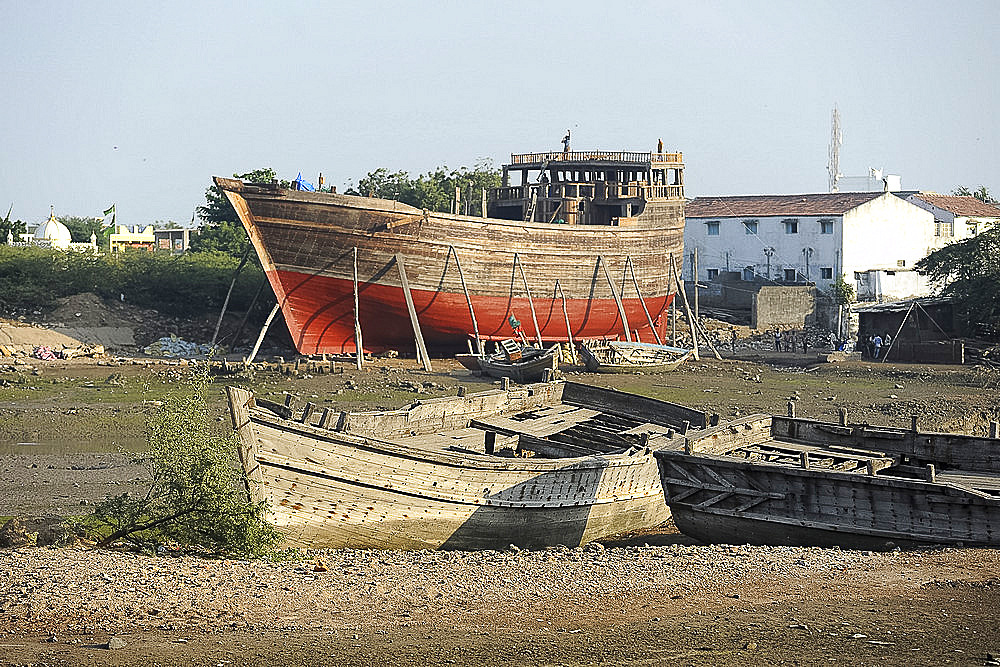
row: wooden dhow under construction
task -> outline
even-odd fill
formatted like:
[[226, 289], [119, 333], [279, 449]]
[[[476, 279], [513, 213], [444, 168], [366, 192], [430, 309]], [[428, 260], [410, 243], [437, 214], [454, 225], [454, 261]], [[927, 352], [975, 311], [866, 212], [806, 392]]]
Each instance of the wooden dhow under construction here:
[[584, 338], [656, 339], [673, 295], [671, 261], [682, 262], [684, 217], [683, 162], [681, 153], [579, 151], [515, 154], [503, 169], [503, 185], [490, 191], [484, 217], [426, 211], [397, 201], [324, 192], [308, 192], [218, 177], [214, 179], [235, 208], [265, 269], [299, 353], [351, 353], [360, 337], [366, 350], [419, 349], [421, 336], [428, 348], [461, 349], [470, 338], [499, 340], [512, 335], [507, 323], [512, 316], [522, 321], [528, 338], [555, 342]]
[[270, 519], [292, 546], [406, 549], [536, 547], [559, 544], [573, 546], [604, 537], [654, 527], [669, 518], [652, 451], [677, 431], [686, 432], [717, 423], [717, 417], [665, 402], [611, 390], [556, 381], [418, 401], [395, 411], [351, 412], [317, 411], [311, 403], [300, 411], [258, 398], [245, 389], [228, 387], [229, 404], [252, 499], [266, 502]]

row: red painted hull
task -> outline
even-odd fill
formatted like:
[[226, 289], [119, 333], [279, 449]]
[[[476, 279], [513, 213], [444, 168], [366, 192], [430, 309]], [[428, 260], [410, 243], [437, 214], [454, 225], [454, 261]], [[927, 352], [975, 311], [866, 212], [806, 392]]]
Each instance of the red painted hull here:
[[[283, 310], [297, 349], [303, 354], [354, 353], [353, 281], [285, 271], [268, 274], [288, 296]], [[362, 283], [359, 287], [359, 312], [365, 350], [375, 352], [391, 349], [410, 351], [414, 350], [414, 337], [402, 288], [374, 283]], [[428, 347], [440, 350], [464, 349], [474, 330], [465, 294], [411, 290], [423, 337]], [[512, 315], [521, 322], [524, 334], [534, 341], [536, 334], [527, 297], [479, 297], [472, 295], [473, 307], [481, 338], [494, 340], [513, 337], [508, 318]], [[566, 305], [575, 340], [586, 338], [624, 338], [624, 329], [615, 301], [610, 299], [568, 299]], [[566, 341], [568, 337], [561, 299], [534, 299], [540, 335], [546, 341]], [[622, 299], [631, 330], [648, 342], [655, 342], [638, 297]], [[644, 300], [660, 336], [664, 335], [672, 294]]]

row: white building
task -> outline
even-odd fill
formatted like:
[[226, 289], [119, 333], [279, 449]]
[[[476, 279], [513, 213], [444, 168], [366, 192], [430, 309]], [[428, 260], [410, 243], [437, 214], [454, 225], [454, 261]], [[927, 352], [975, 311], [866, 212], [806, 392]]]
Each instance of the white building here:
[[921, 192], [908, 196], [907, 201], [934, 214], [934, 225], [935, 235], [944, 243], [961, 240], [977, 235], [988, 226], [995, 224], [1000, 220], [1000, 208], [982, 201], [972, 196], [955, 196]]
[[778, 282], [812, 282], [821, 290], [828, 290], [840, 275], [851, 285], [872, 270], [889, 272], [909, 269], [932, 250], [944, 244], [942, 237], [935, 237], [934, 214], [886, 191], [824, 194], [698, 197], [685, 206], [685, 277], [691, 279], [691, 259], [694, 249], [698, 251], [698, 281], [713, 280], [723, 271], [739, 271], [744, 279], [764, 278]]

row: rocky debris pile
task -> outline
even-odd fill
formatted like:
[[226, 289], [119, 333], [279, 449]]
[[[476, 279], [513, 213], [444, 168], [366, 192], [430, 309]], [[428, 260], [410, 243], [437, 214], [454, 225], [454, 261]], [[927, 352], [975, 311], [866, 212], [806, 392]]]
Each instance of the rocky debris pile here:
[[217, 345], [214, 349], [211, 345], [191, 342], [179, 338], [172, 334], [169, 336], [163, 337], [142, 349], [144, 353], [151, 356], [175, 357], [190, 358], [207, 356], [213, 353], [221, 354], [222, 350]]
[[9, 520], [0, 527], [0, 548], [17, 548], [29, 546], [65, 546], [77, 544], [84, 540], [83, 533], [60, 518], [35, 518], [23, 519], [15, 517]]

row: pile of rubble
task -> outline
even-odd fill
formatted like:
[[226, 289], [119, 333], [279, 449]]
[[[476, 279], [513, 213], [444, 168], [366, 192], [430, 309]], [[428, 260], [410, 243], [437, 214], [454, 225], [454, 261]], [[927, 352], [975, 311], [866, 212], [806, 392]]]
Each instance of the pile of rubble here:
[[152, 356], [189, 358], [207, 356], [214, 353], [222, 353], [221, 348], [212, 346], [208, 344], [203, 344], [186, 341], [173, 334], [163, 337], [142, 349], [145, 354]]

